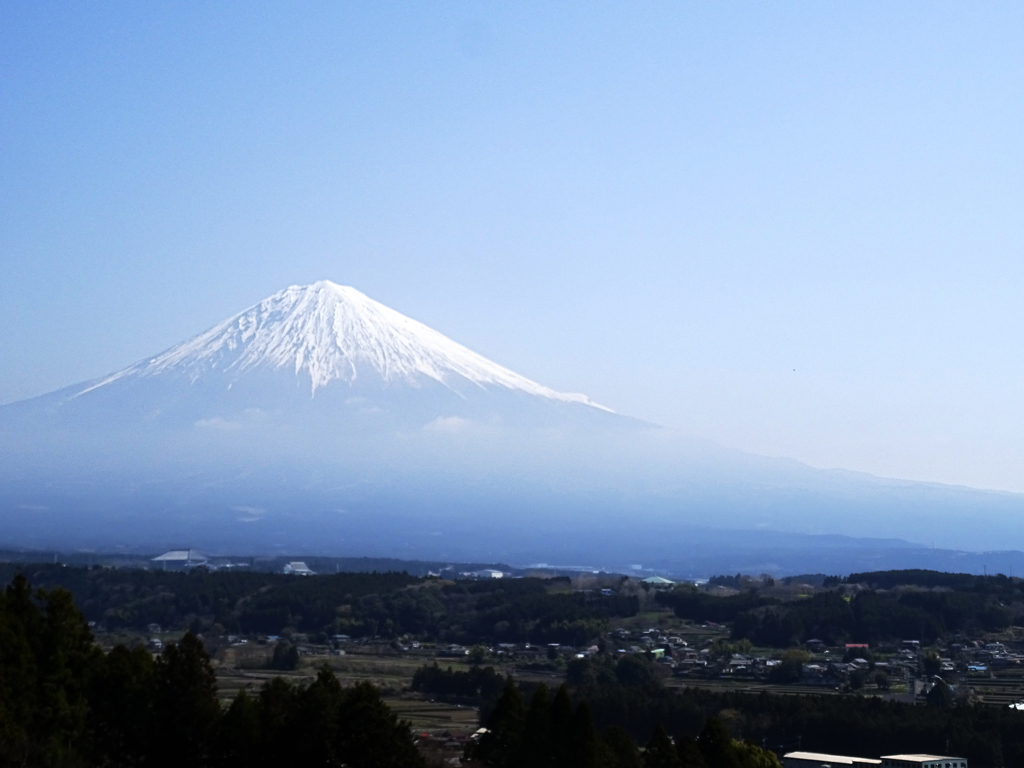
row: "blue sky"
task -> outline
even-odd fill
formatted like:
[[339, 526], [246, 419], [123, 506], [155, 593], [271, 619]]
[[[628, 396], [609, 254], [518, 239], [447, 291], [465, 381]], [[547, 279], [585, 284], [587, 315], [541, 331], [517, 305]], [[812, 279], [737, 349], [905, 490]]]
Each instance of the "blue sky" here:
[[14, 401], [117, 369], [184, 339], [285, 286], [326, 278], [355, 287], [525, 375], [562, 390], [581, 391], [615, 409], [750, 451], [893, 476], [1024, 491], [1024, 357], [1021, 340], [1024, 222], [1024, 7], [1018, 3], [324, 4], [5, 3], [0, 14], [0, 402]]

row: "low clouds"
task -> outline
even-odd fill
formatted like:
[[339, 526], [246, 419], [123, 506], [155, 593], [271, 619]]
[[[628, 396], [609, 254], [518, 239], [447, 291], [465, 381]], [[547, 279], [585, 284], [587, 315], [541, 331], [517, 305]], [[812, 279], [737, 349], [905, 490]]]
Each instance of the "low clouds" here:
[[463, 432], [469, 429], [472, 425], [472, 421], [456, 416], [451, 416], [447, 417], [439, 417], [424, 425], [423, 430], [430, 432], [439, 432], [450, 433]]

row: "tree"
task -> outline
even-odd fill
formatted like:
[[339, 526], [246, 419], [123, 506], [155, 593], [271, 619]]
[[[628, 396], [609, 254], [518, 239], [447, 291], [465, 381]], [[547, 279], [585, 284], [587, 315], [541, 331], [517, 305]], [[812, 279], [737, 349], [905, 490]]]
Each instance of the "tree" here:
[[271, 669], [284, 670], [293, 670], [298, 669], [300, 662], [300, 655], [297, 647], [291, 643], [279, 642], [275, 645], [272, 658], [268, 665]]
[[643, 754], [643, 768], [683, 768], [683, 764], [674, 746], [667, 735], [663, 727], [659, 724], [655, 729], [654, 733]]
[[189, 632], [178, 644], [169, 644], [156, 663], [153, 732], [151, 755], [156, 765], [178, 767], [186, 765], [198, 768], [209, 763], [213, 737], [219, 723], [221, 711], [216, 695], [216, 680], [213, 668], [200, 640]]
[[721, 721], [713, 717], [708, 719], [697, 741], [702, 755], [706, 764], [711, 768], [744, 768], [732, 738]]
[[597, 768], [602, 762], [603, 746], [594, 727], [589, 705], [584, 701], [579, 704], [573, 717], [571, 734], [572, 738], [571, 754], [572, 758], [570, 765], [574, 768]]
[[33, 593], [26, 578], [19, 573], [0, 597], [0, 763], [46, 765], [71, 763], [84, 751], [88, 724], [88, 680], [102, 656], [93, 644], [93, 639], [82, 614], [74, 607], [71, 594], [62, 589]]
[[924, 673], [929, 676], [938, 675], [941, 669], [941, 662], [937, 653], [933, 651], [929, 651], [922, 656], [921, 662]]
[[338, 740], [335, 755], [340, 764], [365, 768], [421, 768], [423, 760], [416, 748], [408, 722], [400, 720], [383, 701], [377, 688], [367, 682], [359, 682], [347, 690], [338, 713]]
[[601, 738], [606, 748], [609, 765], [615, 768], [642, 768], [643, 764], [641, 754], [633, 740], [620, 726], [609, 726], [602, 731]]
[[707, 765], [701, 752], [697, 742], [692, 736], [686, 735], [679, 742], [677, 746], [677, 750], [683, 768], [707, 768]]
[[251, 768], [261, 763], [266, 756], [263, 746], [264, 736], [260, 727], [260, 712], [258, 702], [243, 689], [236, 696], [223, 718], [217, 738], [217, 760], [223, 768]]
[[472, 757], [501, 766], [511, 765], [514, 757], [520, 748], [520, 743], [526, 712], [518, 687], [510, 676], [486, 724], [487, 732], [481, 738], [479, 742], [472, 750]]
[[736, 751], [739, 756], [741, 765], [745, 768], [782, 768], [782, 765], [775, 753], [761, 748], [749, 741], [740, 742], [734, 741], [733, 744]]
[[[346, 717], [341, 713], [349, 703], [345, 692], [331, 669], [324, 665], [311, 685], [299, 689], [295, 705], [289, 713], [291, 739], [293, 750], [292, 762], [304, 765], [334, 765], [344, 762], [343, 755], [353, 750], [353, 746], [357, 741], [361, 744], [364, 735], [353, 733], [360, 725], [350, 717]], [[364, 707], [357, 713], [364, 718], [366, 724], [362, 726], [385, 731], [376, 733], [374, 737], [387, 739], [388, 722], [382, 720], [375, 698], [379, 698], [375, 688], [371, 688]], [[353, 689], [347, 692], [349, 698], [358, 692]]]
[[932, 687], [926, 697], [927, 704], [932, 707], [946, 709], [951, 708], [954, 704], [954, 699], [951, 691], [948, 685], [944, 681], [938, 680]]
[[551, 704], [549, 690], [544, 684], [540, 684], [533, 694], [521, 733], [521, 740], [515, 752], [514, 765], [526, 768], [533, 766], [543, 766], [549, 759]]
[[134, 766], [144, 763], [149, 749], [154, 714], [153, 703], [155, 692], [155, 665], [151, 654], [141, 646], [130, 649], [120, 645], [112, 649], [100, 663], [91, 681], [89, 724], [91, 735], [90, 753], [96, 765], [106, 761], [113, 766]]
[[573, 710], [567, 687], [563, 685], [558, 689], [552, 702], [550, 713], [549, 742], [550, 755], [554, 765], [559, 767], [571, 765], [574, 757], [573, 720]]

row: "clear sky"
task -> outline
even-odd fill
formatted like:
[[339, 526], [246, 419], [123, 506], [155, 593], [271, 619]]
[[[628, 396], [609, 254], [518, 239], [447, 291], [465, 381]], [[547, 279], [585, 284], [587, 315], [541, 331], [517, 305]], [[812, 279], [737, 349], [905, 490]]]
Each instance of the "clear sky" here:
[[0, 402], [10, 402], [114, 370], [176, 343], [288, 285], [326, 279], [351, 285], [521, 373], [562, 391], [582, 391], [615, 409], [738, 448], [885, 475], [1024, 491], [1024, 251], [1024, 5], [1018, 2], [696, 3], [38, 3], [0, 3]]

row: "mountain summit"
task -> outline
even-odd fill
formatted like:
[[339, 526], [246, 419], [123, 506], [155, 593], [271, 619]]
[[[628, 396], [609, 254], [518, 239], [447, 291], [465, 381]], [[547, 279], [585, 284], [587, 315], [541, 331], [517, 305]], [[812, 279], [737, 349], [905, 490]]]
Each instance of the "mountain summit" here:
[[287, 371], [307, 381], [312, 396], [332, 382], [418, 385], [431, 380], [459, 392], [466, 384], [502, 388], [556, 401], [584, 404], [607, 410], [580, 394], [560, 393], [528, 379], [481, 356], [428, 327], [373, 300], [356, 289], [324, 280], [307, 286], [291, 286], [171, 349], [83, 387], [76, 397], [125, 379], [180, 375], [193, 382], [216, 377], [229, 388], [250, 371]]

